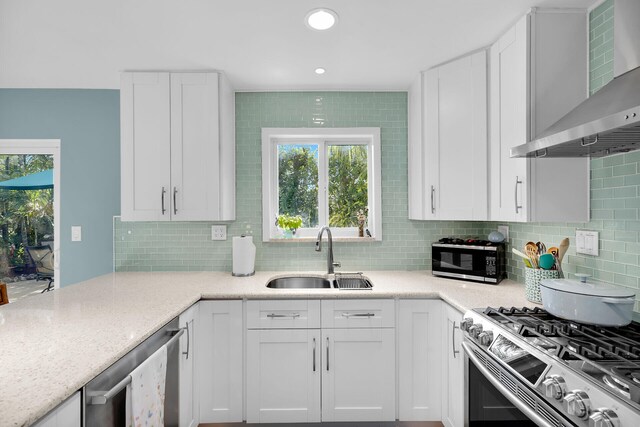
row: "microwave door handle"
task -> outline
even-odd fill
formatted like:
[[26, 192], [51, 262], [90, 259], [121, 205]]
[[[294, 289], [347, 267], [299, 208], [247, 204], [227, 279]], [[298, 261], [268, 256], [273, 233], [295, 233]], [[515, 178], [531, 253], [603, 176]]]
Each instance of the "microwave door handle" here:
[[476, 367], [486, 379], [490, 381], [493, 386], [516, 407], [525, 414], [528, 418], [541, 427], [554, 427], [539, 415], [516, 396], [499, 381], [492, 374], [483, 364], [474, 353], [474, 351], [469, 343], [465, 342], [462, 342], [462, 346], [466, 354]]

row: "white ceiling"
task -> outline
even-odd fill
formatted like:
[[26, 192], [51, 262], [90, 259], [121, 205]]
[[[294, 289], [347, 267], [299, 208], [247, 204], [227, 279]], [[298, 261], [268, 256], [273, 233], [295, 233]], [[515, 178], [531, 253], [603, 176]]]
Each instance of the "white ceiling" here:
[[[530, 7], [589, 7], [596, 0], [0, 0], [0, 87], [45, 88], [118, 88], [120, 70], [189, 70], [218, 69], [226, 72], [236, 90], [406, 90], [417, 72], [490, 44]], [[339, 14], [338, 26], [324, 32], [311, 31], [303, 22], [306, 12], [317, 7], [329, 7]], [[326, 67], [327, 73], [319, 77], [313, 72], [316, 67]]]

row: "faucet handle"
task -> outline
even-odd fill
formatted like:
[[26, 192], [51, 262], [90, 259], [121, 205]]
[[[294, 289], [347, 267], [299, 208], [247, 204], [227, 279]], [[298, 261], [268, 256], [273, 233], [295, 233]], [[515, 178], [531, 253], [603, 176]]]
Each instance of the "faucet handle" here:
[[335, 267], [341, 267], [341, 263], [339, 262], [334, 262], [331, 264]]

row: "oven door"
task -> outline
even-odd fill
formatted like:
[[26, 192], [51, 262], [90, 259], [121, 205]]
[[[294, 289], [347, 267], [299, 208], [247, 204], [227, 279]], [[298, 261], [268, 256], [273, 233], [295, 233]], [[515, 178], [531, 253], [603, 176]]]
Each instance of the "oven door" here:
[[503, 366], [486, 351], [473, 342], [465, 338], [462, 344], [465, 354], [465, 387], [467, 407], [465, 413], [465, 426], [474, 427], [491, 427], [508, 426], [513, 427], [536, 426], [547, 427], [570, 426], [575, 425], [550, 405], [545, 402], [531, 387]]
[[498, 283], [498, 277], [501, 273], [499, 268], [498, 252], [496, 247], [477, 247], [434, 243], [432, 246], [432, 271], [434, 275], [491, 283]]

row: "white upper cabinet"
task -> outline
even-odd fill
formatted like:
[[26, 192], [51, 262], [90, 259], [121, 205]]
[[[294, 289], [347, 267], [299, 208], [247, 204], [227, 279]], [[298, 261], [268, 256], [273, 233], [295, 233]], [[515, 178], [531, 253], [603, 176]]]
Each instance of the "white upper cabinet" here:
[[121, 75], [121, 112], [122, 220], [127, 221], [194, 221], [235, 219], [235, 167], [234, 94], [223, 74], [214, 72], [198, 73], [165, 73], [128, 72]]
[[587, 97], [587, 19], [585, 10], [535, 9], [522, 18], [490, 48], [490, 219], [496, 221], [586, 221], [589, 217], [589, 159], [564, 158], [558, 159], [523, 159], [510, 158], [510, 148], [527, 142], [550, 126]]
[[484, 220], [488, 219], [487, 96], [487, 51], [479, 51], [422, 73], [411, 87], [409, 95], [409, 177], [409, 218], [425, 220]]

